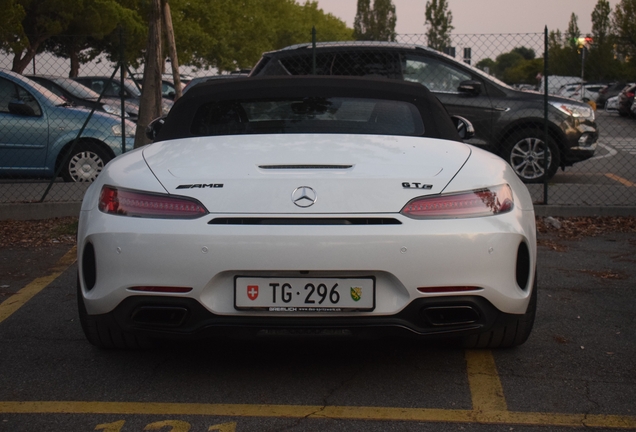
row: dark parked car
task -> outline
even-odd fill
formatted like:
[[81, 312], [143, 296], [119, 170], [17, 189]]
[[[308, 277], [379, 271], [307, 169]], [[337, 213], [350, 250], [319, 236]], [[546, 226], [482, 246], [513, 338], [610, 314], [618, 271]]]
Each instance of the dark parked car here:
[[242, 77], [247, 77], [250, 71], [237, 71], [229, 74], [216, 75], [202, 76], [193, 78], [183, 89], [183, 94], [190, 90], [198, 84], [212, 80], [225, 79], [235, 78]]
[[[74, 78], [78, 82], [90, 88], [96, 92], [101, 94], [105, 86], [106, 88], [104, 95], [109, 97], [120, 98], [122, 94], [127, 103], [127, 107], [130, 106], [129, 114], [136, 122], [139, 112], [139, 102], [141, 95], [140, 90], [132, 79], [125, 79], [123, 87], [119, 78], [115, 78], [109, 83], [109, 77], [105, 76], [83, 76]], [[163, 115], [167, 115], [173, 103], [173, 102], [164, 98], [162, 102], [163, 108]]]
[[596, 103], [599, 108], [604, 107], [607, 100], [613, 97], [618, 95], [627, 84], [624, 82], [615, 82], [611, 83], [600, 90], [597, 98], [596, 99]]
[[636, 84], [626, 86], [619, 94], [618, 97], [618, 113], [622, 116], [626, 117], [632, 115], [631, 108], [634, 102], [634, 98], [636, 93]]
[[[44, 75], [25, 75], [30, 79], [36, 82], [46, 88], [53, 93], [72, 103], [76, 106], [82, 106], [91, 109], [95, 108], [97, 110], [102, 111], [119, 116], [121, 115], [120, 100], [110, 97], [102, 97], [99, 103], [97, 102], [100, 95], [92, 90], [70, 78], [64, 77]], [[126, 112], [125, 117], [130, 117]]]
[[468, 143], [483, 147], [502, 156], [525, 182], [540, 182], [554, 175], [559, 166], [563, 168], [592, 157], [595, 151], [598, 133], [594, 112], [588, 104], [558, 97], [550, 97], [548, 106], [549, 128], [547, 170], [545, 165], [544, 104], [542, 94], [518, 91], [484, 72], [437, 51], [422, 46], [387, 42], [333, 42], [317, 44], [315, 56], [311, 44], [300, 44], [264, 54], [252, 71], [249, 77], [271, 75], [328, 75], [379, 76], [421, 83], [430, 89], [452, 115], [465, 117], [474, 125], [476, 134]]

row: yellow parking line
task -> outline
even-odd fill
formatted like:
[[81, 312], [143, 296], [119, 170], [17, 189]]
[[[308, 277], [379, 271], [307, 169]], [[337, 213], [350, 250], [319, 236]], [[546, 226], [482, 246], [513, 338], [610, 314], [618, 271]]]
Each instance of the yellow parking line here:
[[507, 411], [507, 405], [504, 397], [503, 388], [500, 381], [492, 353], [488, 350], [467, 350], [465, 353], [467, 368], [468, 378], [471, 394], [473, 410], [480, 412], [503, 411]]
[[480, 412], [481, 411], [379, 407], [328, 406], [219, 404], [148, 403], [136, 402], [81, 402], [73, 401], [61, 402], [33, 401], [31, 402], [0, 402], [0, 414], [95, 414], [128, 415], [157, 415], [163, 417], [173, 415], [198, 415], [236, 417], [320, 418], [348, 420], [403, 421], [520, 425], [543, 426], [579, 427], [636, 429], [636, 416], [517, 412], [504, 411]]
[[49, 270], [50, 274], [36, 279], [24, 287], [0, 304], [0, 323], [9, 317], [33, 297], [51, 283], [75, 262], [76, 258], [76, 248], [75, 246], [70, 250], [56, 263], [54, 267]]
[[606, 177], [618, 182], [628, 187], [635, 187], [636, 183], [634, 183], [624, 178], [614, 174], [608, 173], [605, 174]]

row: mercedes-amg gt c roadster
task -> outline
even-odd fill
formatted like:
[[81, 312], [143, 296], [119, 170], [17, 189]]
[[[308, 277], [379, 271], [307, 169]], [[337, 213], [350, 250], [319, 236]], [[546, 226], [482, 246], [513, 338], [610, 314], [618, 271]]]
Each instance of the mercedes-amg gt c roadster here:
[[195, 87], [176, 102], [168, 116], [152, 123], [146, 132], [155, 142], [112, 160], [88, 190], [82, 204], [78, 236], [78, 306], [83, 329], [89, 342], [103, 348], [130, 348], [151, 346], [159, 339], [221, 337], [403, 336], [449, 340], [474, 348], [512, 347], [525, 342], [532, 330], [536, 308], [536, 232], [532, 198], [513, 170], [497, 156], [461, 142], [472, 133], [472, 125], [461, 117], [452, 118], [423, 85], [375, 78], [303, 76], [208, 81]]

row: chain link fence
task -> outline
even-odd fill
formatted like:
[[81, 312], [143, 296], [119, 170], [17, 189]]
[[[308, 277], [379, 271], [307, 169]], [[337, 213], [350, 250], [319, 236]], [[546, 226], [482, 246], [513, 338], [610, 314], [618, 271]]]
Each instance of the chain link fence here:
[[[585, 78], [595, 76], [604, 63], [590, 54], [570, 55], [569, 76], [549, 74], [546, 85], [543, 57], [549, 42], [546, 33], [531, 34], [455, 35], [444, 54], [426, 48], [426, 35], [399, 35], [396, 43], [338, 43], [306, 44], [266, 54], [252, 71], [252, 75], [306, 74], [380, 76], [417, 82], [427, 86], [445, 105], [450, 114], [465, 117], [473, 123], [476, 133], [469, 143], [487, 149], [505, 158], [527, 184], [535, 203], [570, 206], [636, 206], [636, 120], [631, 107], [613, 97], [630, 84], [629, 75], [594, 81]], [[43, 53], [22, 75], [10, 73], [11, 58], [0, 58], [0, 203], [79, 202], [87, 187], [108, 161], [132, 148], [140, 93], [133, 73], [122, 83], [117, 66], [105, 61], [82, 65], [77, 79], [70, 79], [68, 62]], [[174, 91], [167, 76], [163, 86], [165, 111], [169, 110]], [[548, 68], [564, 70], [565, 55], [548, 58]], [[555, 99], [556, 93], [571, 99]], [[623, 91], [628, 100], [629, 91]]]

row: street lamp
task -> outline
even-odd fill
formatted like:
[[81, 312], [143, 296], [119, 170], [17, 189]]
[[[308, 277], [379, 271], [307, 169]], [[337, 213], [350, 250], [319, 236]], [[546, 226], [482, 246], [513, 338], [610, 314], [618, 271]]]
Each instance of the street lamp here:
[[581, 99], [584, 100], [585, 98], [584, 74], [585, 68], [585, 60], [587, 49], [593, 42], [593, 38], [588, 36], [586, 37], [579, 37], [577, 40], [577, 45], [581, 54]]

